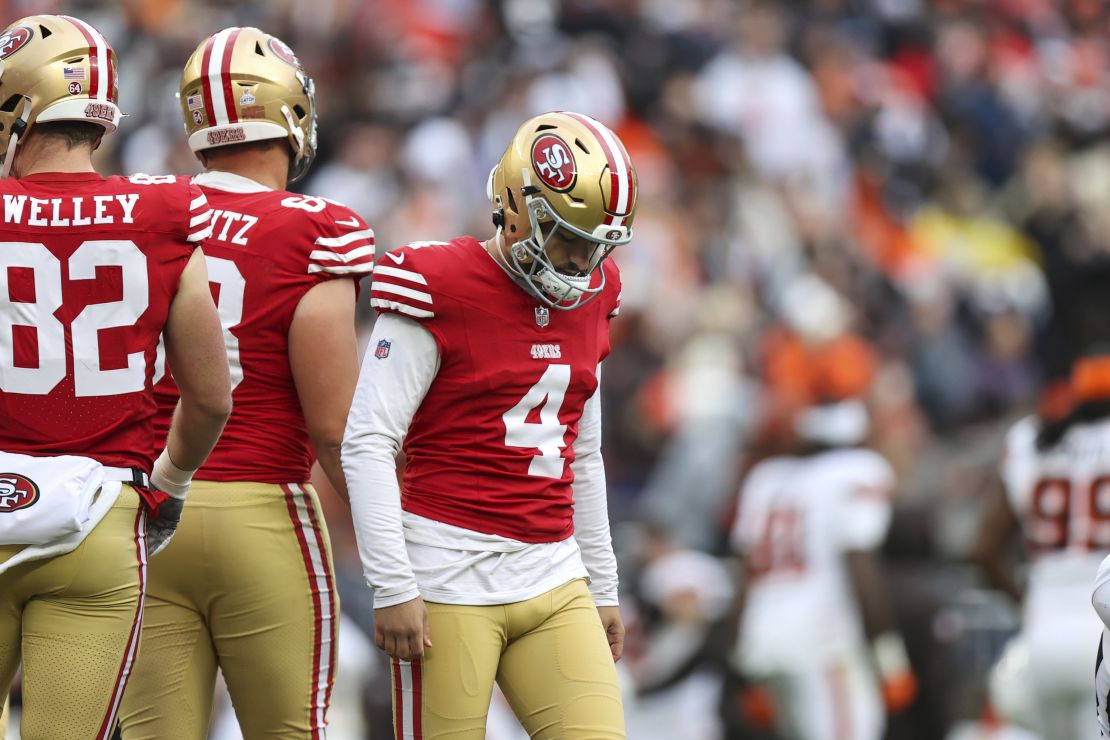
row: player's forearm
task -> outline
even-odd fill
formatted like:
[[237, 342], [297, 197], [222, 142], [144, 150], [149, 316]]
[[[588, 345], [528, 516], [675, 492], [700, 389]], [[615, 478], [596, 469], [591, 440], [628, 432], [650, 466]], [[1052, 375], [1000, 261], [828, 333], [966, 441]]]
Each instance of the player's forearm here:
[[341, 498], [349, 504], [349, 496], [341, 460], [342, 439], [318, 439], [313, 436], [312, 441], [314, 451], [317, 457], [317, 461], [327, 477], [329, 482]]
[[393, 441], [376, 435], [361, 436], [356, 433], [348, 436], [343, 449], [343, 469], [347, 479], [354, 527], [365, 578], [375, 594], [375, 606], [381, 608], [406, 601], [420, 594], [408, 556], [403, 529], [400, 493], [397, 483]]
[[[599, 394], [595, 393], [586, 403], [580, 423], [579, 436], [575, 444], [576, 458], [573, 464], [575, 509], [574, 517], [575, 535], [584, 565], [591, 578], [590, 591], [597, 606], [613, 606], [618, 604], [618, 581], [617, 566], [611, 540], [604, 464], [601, 452], [601, 423]], [[600, 379], [600, 366], [597, 373]]]
[[193, 402], [183, 397], [177, 406], [167, 438], [166, 448], [173, 463], [179, 468], [187, 470], [195, 470], [202, 465], [216, 444], [230, 413], [230, 403], [211, 403]]

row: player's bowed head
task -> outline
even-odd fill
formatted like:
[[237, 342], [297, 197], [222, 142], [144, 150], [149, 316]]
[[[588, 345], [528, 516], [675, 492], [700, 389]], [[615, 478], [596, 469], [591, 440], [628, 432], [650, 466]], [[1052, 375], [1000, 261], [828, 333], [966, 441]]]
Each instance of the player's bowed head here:
[[9, 25], [0, 36], [0, 154], [3, 158], [0, 177], [25, 174], [17, 164], [17, 148], [26, 144], [38, 124], [67, 123], [74, 125], [55, 127], [55, 132], [63, 135], [70, 150], [79, 143], [90, 143], [90, 152], [97, 147], [103, 134], [115, 131], [122, 115], [118, 106], [117, 63], [114, 51], [100, 32], [80, 19], [57, 15], [36, 15], [23, 18]]
[[636, 174], [623, 144], [610, 129], [588, 116], [570, 112], [552, 112], [527, 120], [517, 131], [501, 159], [490, 174], [486, 192], [493, 205], [493, 223], [498, 232], [485, 245], [507, 272], [542, 303], [560, 310], [580, 307], [600, 294], [606, 282], [602, 265], [613, 249], [631, 241], [637, 189]]
[[290, 151], [287, 183], [296, 182], [307, 173], [315, 157], [317, 142], [317, 115], [314, 84], [289, 46], [279, 39], [253, 27], [229, 27], [201, 41], [185, 65], [180, 84], [179, 101], [190, 148], [207, 168], [212, 150], [232, 145], [273, 140], [286, 140]]

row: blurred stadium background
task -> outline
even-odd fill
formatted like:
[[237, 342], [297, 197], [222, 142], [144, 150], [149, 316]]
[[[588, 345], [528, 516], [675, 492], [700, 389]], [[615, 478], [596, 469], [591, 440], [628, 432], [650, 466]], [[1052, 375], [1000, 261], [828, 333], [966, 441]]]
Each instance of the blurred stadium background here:
[[[484, 177], [520, 121], [543, 110], [572, 109], [596, 116], [621, 134], [638, 169], [641, 187], [635, 241], [616, 254], [625, 282], [623, 308], [603, 380], [611, 508], [630, 628], [626, 673], [631, 729], [650, 723], [658, 691], [693, 671], [706, 678], [681, 705], [690, 718], [683, 739], [756, 737], [716, 712], [720, 648], [655, 655], [653, 639], [672, 617], [659, 603], [676, 590], [689, 589], [699, 621], [712, 625], [729, 597], [733, 561], [725, 540], [743, 472], [774, 443], [791, 403], [797, 344], [857, 336], [879, 359], [868, 394], [876, 447], [900, 474], [895, 517], [884, 553], [888, 583], [921, 685], [917, 704], [890, 724], [889, 739], [936, 740], [965, 732], [983, 717], [985, 674], [1018, 622], [1016, 608], [986, 584], [970, 557], [984, 499], [1008, 423], [1045, 402], [1073, 356], [1091, 282], [1110, 258], [1110, 10], [1102, 0], [819, 0], [784, 2], [725, 0], [126, 0], [116, 3], [3, 0], [5, 23], [34, 12], [73, 13], [100, 27], [119, 54], [123, 127], [99, 151], [103, 172], [195, 173], [175, 98], [180, 67], [200, 39], [227, 25], [256, 25], [288, 41], [316, 81], [320, 111], [320, 157], [299, 190], [341, 200], [370, 221], [384, 250], [411, 240], [489, 233]], [[372, 633], [372, 602], [363, 581], [347, 513], [333, 495], [326, 502], [347, 622], [331, 737], [386, 737], [389, 692], [382, 658], [358, 633]], [[675, 547], [691, 552], [681, 578], [640, 578], [648, 560]], [[491, 723], [490, 738], [516, 737], [499, 713]], [[633, 738], [676, 737], [639, 728]]]

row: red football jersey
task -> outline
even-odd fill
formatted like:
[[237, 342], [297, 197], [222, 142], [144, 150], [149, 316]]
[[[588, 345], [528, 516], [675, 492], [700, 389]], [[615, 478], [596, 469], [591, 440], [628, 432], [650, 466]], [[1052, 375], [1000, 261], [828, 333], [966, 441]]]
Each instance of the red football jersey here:
[[440, 369], [412, 421], [404, 446], [406, 464], [401, 491], [404, 510], [467, 529], [535, 543], [563, 540], [573, 534], [573, 476], [574, 444], [585, 403], [597, 387], [596, 365], [609, 353], [609, 320], [619, 309], [620, 277], [612, 259], [602, 263], [607, 282], [603, 293], [582, 307], [568, 311], [547, 308], [516, 283], [472, 237], [462, 237], [449, 242], [416, 243], [384, 254], [376, 267], [371, 303], [376, 309], [418, 320], [434, 337], [440, 353]]
[[[233, 410], [217, 445], [195, 478], [205, 480], [283, 483], [307, 481], [314, 458], [288, 358], [288, 334], [297, 305], [307, 291], [324, 280], [359, 279], [372, 273], [374, 262], [374, 236], [367, 223], [347, 207], [324, 199], [271, 190], [243, 177], [215, 171], [198, 176], [194, 181], [208, 197], [213, 209], [213, 233], [204, 246], [209, 276], [224, 330], [231, 371]], [[169, 374], [156, 385], [159, 440], [164, 440], [178, 395]]]
[[0, 180], [3, 214], [0, 223], [0, 450], [38, 455], [81, 454], [111, 466], [138, 467], [149, 473], [153, 461], [155, 405], [152, 388], [158, 342], [181, 275], [196, 245], [208, 232], [211, 213], [204, 195], [185, 178], [145, 176], [105, 178], [95, 173], [48, 173]]

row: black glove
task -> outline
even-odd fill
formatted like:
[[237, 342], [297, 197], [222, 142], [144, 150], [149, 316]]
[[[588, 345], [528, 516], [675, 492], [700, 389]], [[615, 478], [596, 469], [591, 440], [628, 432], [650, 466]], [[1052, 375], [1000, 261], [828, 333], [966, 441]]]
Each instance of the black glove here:
[[185, 502], [185, 500], [169, 497], [161, 503], [156, 517], [149, 517], [147, 523], [147, 549], [149, 558], [156, 555], [168, 545], [179, 523]]

